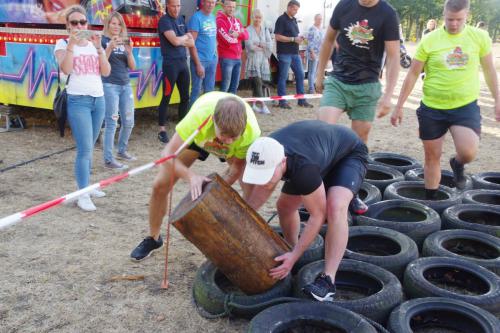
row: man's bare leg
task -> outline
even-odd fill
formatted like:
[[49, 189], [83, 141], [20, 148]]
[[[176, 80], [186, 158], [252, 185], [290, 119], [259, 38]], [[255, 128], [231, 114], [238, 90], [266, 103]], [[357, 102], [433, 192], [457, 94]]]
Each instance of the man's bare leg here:
[[425, 157], [424, 172], [424, 176], [425, 188], [428, 189], [433, 190], [438, 188], [440, 183], [441, 177], [441, 172], [440, 161], [442, 153], [444, 139], [444, 135], [438, 139], [430, 140], [422, 140], [424, 148]]
[[475, 158], [478, 150], [479, 144], [479, 137], [472, 129], [465, 127], [455, 125], [450, 127], [450, 131], [453, 138], [454, 143], [456, 151], [456, 159], [460, 164], [466, 164], [472, 162]]
[[328, 227], [325, 239], [325, 274], [329, 276], [334, 284], [335, 278], [340, 262], [344, 254], [348, 240], [348, 227], [347, 216], [349, 204], [353, 197], [352, 191], [347, 188], [339, 186], [330, 187], [327, 194], [327, 215]]
[[[161, 165], [160, 165], [158, 173], [154, 181], [152, 194], [151, 195], [149, 205], [149, 214], [150, 236], [157, 240], [158, 240], [163, 219], [166, 213], [167, 203], [167, 196], [171, 189], [171, 175], [172, 165], [171, 161], [168, 161]], [[192, 150], [186, 149], [180, 153], [175, 162], [176, 163], [182, 163], [188, 168], [195, 162], [199, 155], [199, 153]], [[174, 176], [174, 185], [178, 178]]]
[[372, 123], [367, 121], [357, 120], [352, 120], [351, 127], [353, 131], [357, 133], [357, 134], [365, 144], [367, 144], [370, 131], [372, 127]]
[[302, 201], [301, 196], [296, 195], [292, 195], [281, 193], [278, 199], [277, 204], [277, 208], [279, 216], [280, 225], [283, 231], [284, 238], [292, 247], [296, 245], [298, 241], [300, 230], [300, 219], [299, 215], [298, 210]]
[[338, 120], [344, 111], [344, 110], [335, 107], [325, 106], [321, 106], [317, 112], [318, 121], [319, 120], [332, 124], [336, 124]]

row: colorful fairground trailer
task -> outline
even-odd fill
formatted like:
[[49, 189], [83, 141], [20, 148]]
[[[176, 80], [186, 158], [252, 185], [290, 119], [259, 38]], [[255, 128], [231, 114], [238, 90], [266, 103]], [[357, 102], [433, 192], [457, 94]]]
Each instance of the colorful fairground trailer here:
[[[162, 60], [157, 31], [157, 23], [165, 9], [165, 0], [0, 0], [0, 104], [28, 106], [38, 108], [51, 109], [54, 96], [57, 89], [57, 66], [53, 51], [56, 41], [67, 36], [64, 21], [64, 9], [78, 3], [86, 8], [88, 18], [93, 30], [101, 31], [104, 20], [112, 11], [120, 12], [126, 22], [137, 66], [136, 70], [130, 71], [131, 84], [135, 92], [135, 108], [155, 107], [159, 104], [161, 97]], [[248, 25], [253, 0], [238, 0], [236, 14], [245, 26]], [[181, 0], [181, 13], [187, 21], [197, 9], [200, 0]], [[178, 102], [178, 95], [175, 90], [171, 103]], [[222, 9], [219, 2], [213, 12]]]

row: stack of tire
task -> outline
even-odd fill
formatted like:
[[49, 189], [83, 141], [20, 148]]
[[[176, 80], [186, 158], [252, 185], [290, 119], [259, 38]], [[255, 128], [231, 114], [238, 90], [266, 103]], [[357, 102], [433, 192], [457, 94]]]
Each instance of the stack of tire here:
[[[252, 318], [249, 327], [250, 332], [316, 331], [373, 332], [410, 332], [422, 330], [430, 333], [434, 327], [455, 332], [500, 332], [500, 185], [500, 173], [480, 173], [468, 178], [465, 189], [460, 191], [454, 187], [452, 172], [443, 170], [437, 200], [425, 200], [422, 167], [414, 158], [392, 153], [372, 153], [370, 157], [366, 178], [359, 196], [370, 206], [366, 214], [349, 218], [349, 238], [346, 251], [338, 269], [336, 279], [337, 294], [333, 302], [312, 302], [301, 292], [304, 285], [311, 283], [324, 268], [324, 241], [327, 225], [323, 226], [320, 234], [295, 267], [292, 275], [277, 283], [275, 287], [261, 295], [246, 296], [236, 290], [211, 263], [207, 262], [199, 269], [193, 289], [193, 295], [201, 314], [209, 318], [231, 315]], [[304, 224], [308, 218], [308, 212], [301, 208], [300, 215]]]

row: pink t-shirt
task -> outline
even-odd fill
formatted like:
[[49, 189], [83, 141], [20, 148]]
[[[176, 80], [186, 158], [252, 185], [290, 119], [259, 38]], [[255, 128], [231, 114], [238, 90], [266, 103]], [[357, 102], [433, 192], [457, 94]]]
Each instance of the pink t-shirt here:
[[[69, 82], [66, 88], [68, 94], [75, 95], [89, 95], [93, 97], [100, 97], [104, 95], [99, 62], [99, 57], [96, 48], [91, 42], [87, 42], [87, 46], [82, 46], [74, 45], [73, 50], [73, 70], [72, 70]], [[61, 49], [65, 50], [67, 46], [66, 40], [62, 39], [57, 41], [54, 52]]]

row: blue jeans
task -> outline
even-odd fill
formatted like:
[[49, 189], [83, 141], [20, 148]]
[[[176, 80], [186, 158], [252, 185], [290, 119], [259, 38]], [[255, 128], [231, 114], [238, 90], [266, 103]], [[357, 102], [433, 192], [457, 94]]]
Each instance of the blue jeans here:
[[[286, 95], [286, 82], [288, 75], [289, 68], [291, 67], [296, 79], [296, 94], [304, 94], [304, 72], [302, 66], [302, 62], [300, 56], [297, 54], [278, 54], [279, 70], [278, 79], [278, 83], [277, 92], [280, 97]], [[280, 105], [286, 104], [286, 101], [280, 101]], [[299, 102], [305, 101], [305, 99], [300, 99]]]
[[123, 153], [127, 151], [128, 143], [134, 124], [134, 97], [130, 83], [125, 85], [119, 85], [108, 83], [104, 83], [105, 103], [106, 108], [105, 115], [105, 127], [103, 145], [103, 156], [105, 162], [110, 162], [114, 160], [113, 153], [114, 141], [118, 118], [118, 115], [121, 120], [121, 124], [118, 141], [118, 152]]
[[77, 152], [74, 169], [76, 181], [79, 189], [89, 186], [90, 171], [92, 166], [92, 159], [93, 149], [101, 128], [105, 111], [105, 104], [104, 97], [94, 97], [86, 95], [68, 95], [67, 103], [68, 113], [68, 120], [72, 131], [72, 135], [76, 143]]
[[234, 59], [220, 58], [220, 62], [222, 78], [221, 83], [221, 91], [228, 92], [236, 94], [238, 88], [240, 76], [241, 64], [241, 59]]
[[315, 88], [314, 85], [316, 73], [317, 73], [318, 60], [317, 58], [314, 60], [309, 59], [308, 62], [308, 77], [309, 93], [313, 93], [315, 92]]
[[218, 61], [216, 57], [213, 61], [200, 61], [205, 70], [205, 77], [201, 78], [197, 75], [196, 71], [196, 67], [193, 61], [190, 61], [191, 85], [192, 85], [191, 89], [190, 104], [189, 109], [196, 100], [198, 98], [203, 86], [203, 92], [206, 93], [214, 90], [216, 73], [217, 63]]

